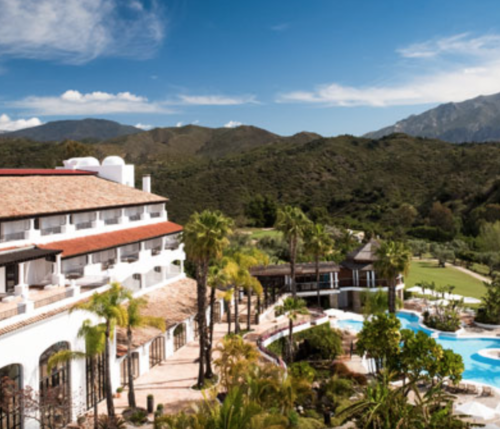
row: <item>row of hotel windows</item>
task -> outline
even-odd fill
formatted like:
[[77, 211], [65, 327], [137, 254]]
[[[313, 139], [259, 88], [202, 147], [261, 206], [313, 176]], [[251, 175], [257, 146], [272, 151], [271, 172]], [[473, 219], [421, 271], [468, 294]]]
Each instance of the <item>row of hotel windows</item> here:
[[[102, 264], [102, 270], [110, 268], [118, 262], [125, 262], [130, 263], [138, 261], [141, 248], [141, 243], [134, 243], [120, 247], [120, 261], [117, 261], [118, 254], [116, 248], [93, 253], [66, 259], [62, 261], [62, 273], [68, 276], [78, 277], [83, 276], [84, 267], [90, 264]], [[176, 234], [167, 236], [163, 246], [162, 238], [151, 239], [144, 242], [144, 250], [151, 250], [153, 255], [159, 254], [163, 249], [168, 250], [176, 249], [179, 245], [179, 235]]]
[[[39, 372], [40, 376], [39, 387], [39, 408], [43, 410], [42, 427], [63, 428], [69, 423], [71, 418], [70, 369], [70, 361], [56, 365], [49, 373], [48, 368], [48, 362], [51, 356], [62, 350], [69, 350], [69, 344], [65, 342], [60, 342], [47, 349], [41, 356], [39, 362]], [[19, 400], [22, 395], [12, 394], [14, 385], [16, 389], [22, 389], [22, 367], [18, 363], [0, 368], [0, 429], [21, 429], [24, 425]], [[95, 400], [99, 402], [105, 399], [105, 383], [106, 362], [103, 354], [93, 358], [86, 358], [86, 401], [87, 409], [92, 409]], [[152, 368], [165, 360], [165, 336], [161, 335], [153, 340], [149, 347], [149, 367]], [[183, 322], [174, 329], [174, 352], [187, 343], [187, 332], [186, 327]], [[121, 382], [123, 386], [128, 385], [128, 356], [121, 362]], [[132, 369], [133, 377], [137, 378], [139, 374], [139, 354], [135, 351], [132, 355]], [[96, 397], [93, 396], [94, 382], [96, 389]]]
[[[149, 218], [157, 218], [161, 217], [164, 210], [164, 204], [154, 204], [156, 205], [138, 206], [130, 207], [123, 209], [110, 209], [97, 212], [89, 212], [77, 213], [69, 215], [69, 220], [67, 215], [58, 215], [35, 218], [33, 228], [40, 231], [40, 235], [44, 236], [62, 233], [65, 225], [69, 224], [74, 225], [76, 230], [90, 229], [94, 227], [94, 223], [98, 218], [103, 221], [105, 225], [114, 225], [119, 224], [122, 216], [127, 217], [129, 222], [139, 221], [145, 213], [149, 213]], [[4, 222], [0, 224], [0, 242], [12, 241], [25, 239], [25, 233], [32, 228], [30, 219], [23, 220]]]

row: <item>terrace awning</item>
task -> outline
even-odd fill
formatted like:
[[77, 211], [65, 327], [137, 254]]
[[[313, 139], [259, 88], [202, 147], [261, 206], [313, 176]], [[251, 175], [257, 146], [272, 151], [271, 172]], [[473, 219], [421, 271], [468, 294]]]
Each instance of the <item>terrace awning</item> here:
[[15, 263], [21, 263], [56, 255], [62, 252], [59, 250], [55, 250], [43, 249], [36, 247], [29, 248], [17, 250], [13, 250], [6, 253], [0, 253], [0, 267], [8, 265]]

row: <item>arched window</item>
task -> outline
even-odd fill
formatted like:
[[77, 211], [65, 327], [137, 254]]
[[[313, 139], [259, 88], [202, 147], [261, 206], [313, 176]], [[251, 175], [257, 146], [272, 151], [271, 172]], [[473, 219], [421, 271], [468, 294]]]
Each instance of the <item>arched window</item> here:
[[17, 395], [15, 391], [22, 388], [22, 367], [18, 364], [13, 364], [0, 368], [0, 429], [18, 429], [22, 428], [22, 416], [19, 401], [19, 395]]
[[174, 330], [174, 351], [176, 351], [185, 345], [187, 341], [186, 330], [185, 324], [183, 323], [177, 326]]
[[149, 348], [149, 356], [150, 368], [155, 366], [162, 362], [165, 358], [165, 337], [162, 335], [153, 340]]
[[40, 356], [39, 365], [39, 381], [40, 405], [42, 416], [42, 427], [64, 427], [70, 422], [71, 416], [70, 374], [70, 363], [69, 361], [55, 365], [49, 373], [48, 366], [48, 360], [55, 354], [64, 350], [69, 350], [69, 344], [66, 342], [59, 342], [50, 347]]

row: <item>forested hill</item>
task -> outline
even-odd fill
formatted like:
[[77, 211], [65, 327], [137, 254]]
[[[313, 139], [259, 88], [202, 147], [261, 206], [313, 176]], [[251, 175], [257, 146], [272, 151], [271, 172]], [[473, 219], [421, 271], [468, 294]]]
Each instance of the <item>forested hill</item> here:
[[[223, 139], [219, 154], [216, 140], [211, 141], [210, 155], [204, 155], [203, 149], [191, 147], [189, 156], [181, 155], [175, 163], [163, 152], [156, 153], [154, 144], [147, 153], [145, 148], [128, 147], [127, 139], [118, 142], [114, 140], [96, 144], [83, 144], [72, 142], [44, 144], [21, 140], [4, 140], [0, 145], [0, 167], [51, 167], [72, 156], [93, 155], [101, 158], [109, 154], [118, 154], [137, 165], [137, 179], [143, 171], [153, 173], [153, 190], [170, 198], [169, 211], [172, 219], [183, 223], [193, 211], [208, 208], [218, 208], [246, 223], [245, 213], [252, 203], [265, 197], [267, 204], [297, 204], [316, 217], [328, 217], [332, 220], [346, 225], [390, 229], [399, 222], [406, 222], [408, 228], [435, 227], [432, 220], [429, 224], [429, 212], [438, 201], [449, 225], [437, 225], [444, 230], [467, 228], [476, 228], [482, 217], [500, 218], [500, 144], [491, 143], [455, 145], [436, 140], [410, 137], [403, 134], [394, 134], [377, 140], [347, 136], [328, 138], [309, 136], [297, 140], [279, 138], [273, 142], [254, 144], [248, 139], [243, 146], [247, 149], [238, 155], [238, 140], [232, 140], [230, 146]], [[410, 221], [402, 221], [401, 206], [411, 205]]]

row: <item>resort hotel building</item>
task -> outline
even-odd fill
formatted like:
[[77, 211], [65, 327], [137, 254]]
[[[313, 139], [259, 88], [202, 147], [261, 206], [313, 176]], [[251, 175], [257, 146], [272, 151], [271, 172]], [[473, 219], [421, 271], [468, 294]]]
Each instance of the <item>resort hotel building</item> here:
[[[133, 372], [136, 377], [148, 371], [196, 336], [196, 288], [193, 280], [186, 279], [183, 268], [185, 256], [179, 237], [182, 227], [170, 221], [165, 206], [167, 199], [151, 193], [151, 177], [144, 176], [141, 189], [135, 189], [134, 166], [125, 164], [122, 158], [112, 156], [100, 162], [94, 158], [75, 158], [64, 162], [64, 166], [51, 170], [0, 170], [0, 381], [8, 377], [22, 389], [30, 388], [37, 392], [42, 406], [46, 392], [57, 389], [58, 398], [68, 405], [51, 411], [62, 427], [93, 406], [91, 364], [84, 359], [61, 364], [48, 372], [48, 359], [59, 350], [85, 351], [85, 340], [77, 336], [83, 321], [101, 322], [85, 311], [68, 311], [77, 303], [87, 300], [93, 293], [106, 291], [111, 282], [118, 282], [138, 296], [149, 298], [144, 313], [164, 318], [167, 326], [165, 334], [153, 328], [141, 329], [134, 333]], [[113, 340], [110, 363], [112, 391], [126, 384], [127, 377], [126, 334], [118, 328]], [[24, 415], [13, 403], [11, 407], [0, 407], [0, 429], [37, 428], [44, 423]], [[96, 376], [98, 384], [98, 401], [104, 399], [104, 359], [100, 359]], [[215, 309], [216, 318], [220, 319], [223, 309], [219, 301]]]
[[[347, 309], [360, 313], [362, 309], [362, 294], [365, 292], [388, 291], [389, 281], [378, 276], [374, 264], [377, 258], [376, 251], [379, 245], [378, 241], [372, 239], [347, 255], [346, 259], [339, 264], [332, 262], [321, 262], [319, 266], [320, 278], [319, 286], [316, 281], [316, 267], [314, 263], [302, 263], [296, 264], [296, 284], [297, 296], [304, 299], [313, 305], [317, 305], [318, 287], [322, 306], [326, 308]], [[264, 304], [268, 301], [274, 302], [276, 297], [282, 294], [291, 292], [291, 271], [289, 263], [281, 265], [263, 266], [251, 268], [252, 275], [258, 278], [264, 288]], [[396, 294], [403, 301], [404, 283], [403, 275], [399, 275], [396, 279]]]

